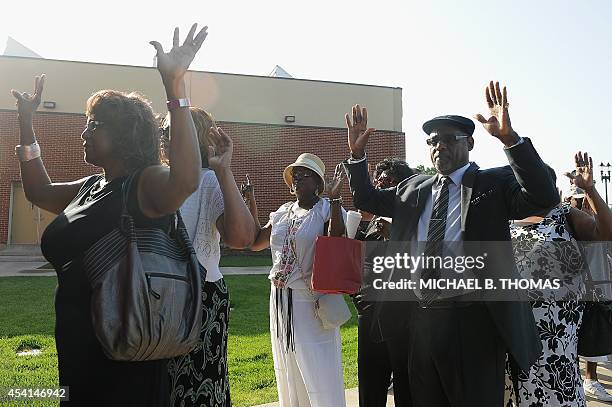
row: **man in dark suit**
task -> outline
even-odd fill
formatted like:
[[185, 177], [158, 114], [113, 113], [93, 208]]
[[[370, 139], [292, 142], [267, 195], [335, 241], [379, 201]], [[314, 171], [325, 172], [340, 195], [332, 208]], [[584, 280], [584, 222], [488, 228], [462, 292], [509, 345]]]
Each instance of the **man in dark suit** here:
[[[555, 186], [529, 139], [520, 137], [512, 128], [508, 112], [507, 93], [491, 82], [485, 92], [491, 116], [488, 120], [481, 115], [476, 116], [487, 131], [502, 142], [510, 165], [505, 167], [482, 170], [474, 163], [469, 163], [469, 153], [474, 145], [473, 137], [474, 123], [469, 119], [459, 116], [440, 116], [425, 123], [422, 128], [427, 134], [431, 160], [438, 173], [434, 176], [417, 175], [390, 189], [376, 190], [368, 179], [365, 146], [374, 129], [367, 128], [367, 110], [358, 105], [353, 108], [352, 120], [346, 115], [351, 158], [344, 163], [349, 176], [355, 207], [380, 216], [392, 217], [391, 241], [454, 242], [510, 241], [508, 219], [520, 219], [545, 210], [557, 204], [559, 199]], [[383, 337], [408, 336], [410, 385], [414, 405], [423, 407], [468, 406], [503, 407], [504, 383], [504, 365], [506, 352], [520, 369], [527, 370], [540, 354], [541, 346], [530, 307], [527, 302], [425, 301], [421, 295], [419, 302], [383, 302], [377, 313]], [[510, 245], [502, 253], [505, 263], [515, 272]]]

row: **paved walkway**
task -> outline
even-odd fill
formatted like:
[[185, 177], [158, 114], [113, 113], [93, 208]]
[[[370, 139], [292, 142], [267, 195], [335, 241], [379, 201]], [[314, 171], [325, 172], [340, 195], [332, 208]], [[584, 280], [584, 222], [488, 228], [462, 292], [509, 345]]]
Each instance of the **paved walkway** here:
[[[598, 379], [611, 394], [612, 392], [612, 362], [598, 363]], [[358, 392], [357, 388], [345, 390], [346, 398], [346, 407], [359, 407], [358, 396]], [[598, 401], [590, 397], [587, 397], [587, 407], [612, 407], [612, 403], [606, 403]], [[394, 405], [392, 393], [390, 392], [387, 399], [387, 407], [393, 407]], [[278, 401], [273, 403], [269, 403], [257, 406], [255, 407], [279, 407]], [[584, 375], [584, 368], [585, 364], [581, 362], [582, 375]]]
[[[46, 261], [32, 261], [32, 259], [18, 259], [8, 258], [4, 256], [0, 256], [0, 277], [19, 276], [55, 276], [56, 274], [54, 270], [49, 270], [45, 269], [41, 270], [37, 269], [37, 268], [46, 264]], [[261, 274], [265, 275], [269, 273], [270, 267], [222, 267], [221, 270], [224, 275], [248, 275]]]

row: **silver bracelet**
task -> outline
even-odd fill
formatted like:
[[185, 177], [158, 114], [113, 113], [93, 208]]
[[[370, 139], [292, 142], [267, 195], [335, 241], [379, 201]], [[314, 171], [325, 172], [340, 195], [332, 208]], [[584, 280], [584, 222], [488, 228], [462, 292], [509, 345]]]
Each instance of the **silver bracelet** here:
[[39, 145], [36, 141], [29, 145], [17, 145], [15, 148], [15, 154], [18, 158], [20, 162], [26, 162], [41, 157], [41, 150]]

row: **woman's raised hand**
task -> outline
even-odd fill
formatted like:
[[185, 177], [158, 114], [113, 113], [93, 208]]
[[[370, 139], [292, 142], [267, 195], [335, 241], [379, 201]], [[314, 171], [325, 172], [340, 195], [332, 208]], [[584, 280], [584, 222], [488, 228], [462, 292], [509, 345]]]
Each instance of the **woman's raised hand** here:
[[343, 182], [344, 171], [343, 170], [342, 164], [338, 164], [335, 168], [333, 177], [326, 177], [325, 187], [325, 191], [328, 197], [332, 199], [338, 199], [341, 195], [341, 189]]
[[589, 156], [587, 152], [583, 153], [579, 151], [575, 155], [574, 157], [576, 169], [576, 174], [574, 175], [571, 173], [565, 173], [566, 176], [571, 179], [574, 184], [579, 188], [585, 190], [593, 188], [594, 184], [593, 177], [593, 159]]
[[172, 83], [173, 81], [182, 79], [194, 58], [207, 36], [207, 26], [204, 27], [194, 36], [197, 27], [197, 23], [192, 25], [190, 30], [182, 45], [179, 42], [179, 27], [174, 28], [173, 45], [169, 52], [164, 52], [162, 45], [156, 41], [151, 41], [150, 44], [154, 46], [157, 52], [157, 67], [164, 83]]
[[215, 171], [219, 171], [225, 169], [230, 169], [231, 162], [233, 151], [233, 143], [230, 137], [219, 127], [213, 127], [210, 128], [209, 137], [210, 145], [208, 148], [208, 159], [209, 167]]
[[19, 92], [16, 90], [11, 90], [11, 94], [17, 99], [16, 104], [18, 111], [19, 115], [23, 116], [26, 115], [32, 115], [37, 109], [40, 104], [44, 85], [45, 75], [43, 74], [35, 77], [35, 82], [34, 93], [35, 94], [31, 95], [27, 92]]

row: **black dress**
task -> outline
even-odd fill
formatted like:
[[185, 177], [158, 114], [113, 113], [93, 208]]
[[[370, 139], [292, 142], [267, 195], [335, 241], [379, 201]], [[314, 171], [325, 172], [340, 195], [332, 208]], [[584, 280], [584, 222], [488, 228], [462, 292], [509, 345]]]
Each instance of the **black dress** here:
[[[169, 402], [166, 364], [166, 360], [139, 362], [123, 362], [110, 360], [104, 354], [93, 330], [90, 308], [91, 291], [82, 262], [84, 252], [94, 243], [111, 231], [118, 224], [121, 210], [121, 190], [124, 177], [118, 178], [106, 184], [103, 175], [90, 176], [77, 195], [61, 214], [46, 228], [41, 240], [41, 248], [45, 257], [55, 268], [58, 278], [55, 302], [56, 319], [55, 336], [58, 355], [59, 380], [60, 386], [69, 386], [70, 401], [64, 405], [105, 406], [167, 406]], [[133, 182], [128, 201], [128, 209], [138, 227], [158, 227], [166, 230], [169, 226], [170, 216], [150, 220], [142, 214], [137, 203], [136, 191], [139, 172]]]
[[[397, 337], [383, 339], [380, 331], [373, 302], [366, 300], [366, 294], [360, 292], [353, 296], [353, 301], [358, 313], [358, 364], [359, 406], [384, 407], [387, 403], [387, 395], [389, 386], [393, 379], [394, 401], [396, 407], [406, 407], [412, 405], [409, 385], [408, 370], [408, 356], [405, 338]], [[379, 217], [374, 216], [370, 222], [362, 222], [355, 238], [362, 241], [384, 241], [384, 237], [379, 232], [376, 224]], [[365, 281], [372, 281], [367, 277]]]

